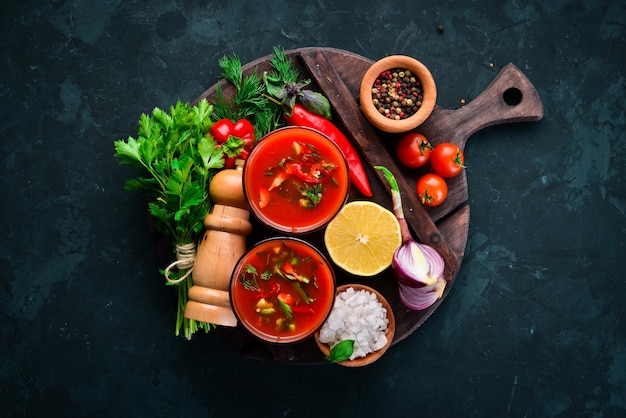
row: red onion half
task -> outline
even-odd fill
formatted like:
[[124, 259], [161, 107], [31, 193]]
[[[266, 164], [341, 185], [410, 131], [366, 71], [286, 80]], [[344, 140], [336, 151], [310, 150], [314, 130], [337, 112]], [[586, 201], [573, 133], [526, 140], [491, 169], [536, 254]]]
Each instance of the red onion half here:
[[438, 299], [442, 297], [446, 284], [446, 280], [440, 277], [432, 284], [427, 286], [416, 288], [409, 287], [399, 283], [399, 294], [401, 302], [408, 308], [414, 310], [422, 310], [427, 308], [434, 304]]
[[415, 288], [427, 286], [435, 283], [438, 278], [442, 276], [445, 264], [441, 255], [431, 247], [419, 243], [411, 239], [402, 244], [395, 252], [392, 261], [392, 267], [398, 282], [407, 286]]
[[392, 261], [392, 266], [399, 288], [400, 299], [405, 306], [413, 310], [422, 310], [429, 307], [442, 297], [447, 281], [443, 278], [445, 263], [443, 258], [435, 248], [419, 243], [413, 239], [404, 216], [399, 187], [392, 173], [382, 165], [374, 167], [381, 171], [390, 184], [393, 203], [393, 210], [400, 225], [402, 236], [402, 245], [395, 250]]

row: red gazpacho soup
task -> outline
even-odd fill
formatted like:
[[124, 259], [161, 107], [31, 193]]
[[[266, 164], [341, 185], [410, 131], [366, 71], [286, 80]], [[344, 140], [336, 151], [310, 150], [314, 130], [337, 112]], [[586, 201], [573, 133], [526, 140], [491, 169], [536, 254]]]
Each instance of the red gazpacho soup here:
[[278, 343], [289, 343], [306, 339], [319, 329], [327, 318], [333, 306], [335, 294], [335, 277], [332, 269], [323, 255], [311, 245], [299, 239], [285, 237], [268, 239], [259, 243], [246, 253], [239, 261], [233, 272], [230, 291], [231, 304], [235, 313], [242, 325], [254, 335], [266, 341]]
[[249, 156], [244, 167], [243, 184], [245, 193], [252, 211], [264, 223], [277, 230], [290, 233], [307, 233], [323, 227], [334, 217], [347, 199], [349, 188], [349, 178], [346, 160], [341, 151], [329, 138], [316, 130], [298, 127], [286, 127], [270, 133], [257, 144]]

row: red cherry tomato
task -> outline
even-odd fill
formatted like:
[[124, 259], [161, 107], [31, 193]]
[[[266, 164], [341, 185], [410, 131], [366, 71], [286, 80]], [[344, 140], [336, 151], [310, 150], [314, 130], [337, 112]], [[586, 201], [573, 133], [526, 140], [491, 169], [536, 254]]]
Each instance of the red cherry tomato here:
[[464, 155], [458, 146], [451, 143], [441, 143], [436, 146], [432, 152], [430, 158], [430, 164], [434, 172], [445, 178], [451, 178], [457, 176], [465, 168], [464, 161]]
[[396, 147], [396, 153], [398, 158], [403, 165], [409, 168], [418, 168], [424, 166], [429, 160], [433, 148], [425, 136], [421, 134], [412, 132], [402, 136]]
[[426, 206], [434, 207], [440, 205], [446, 199], [448, 192], [448, 188], [445, 179], [439, 175], [431, 173], [422, 176], [418, 181], [416, 185], [416, 192], [422, 203]]
[[295, 304], [295, 300], [294, 296], [288, 293], [279, 293], [277, 297], [278, 300], [286, 304], [287, 305], [292, 306]]

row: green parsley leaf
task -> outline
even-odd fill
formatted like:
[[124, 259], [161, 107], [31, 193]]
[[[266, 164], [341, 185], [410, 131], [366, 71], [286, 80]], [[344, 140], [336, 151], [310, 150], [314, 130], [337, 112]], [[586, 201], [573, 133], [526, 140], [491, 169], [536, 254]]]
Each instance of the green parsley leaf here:
[[214, 169], [219, 169], [223, 167], [224, 163], [222, 156], [222, 151], [218, 148], [217, 148], [215, 140], [211, 137], [203, 136], [198, 143], [198, 151], [200, 155], [204, 169], [208, 171]]
[[[176, 246], [196, 242], [204, 228], [203, 221], [212, 206], [208, 190], [211, 179], [224, 164], [222, 153], [208, 133], [212, 124], [213, 106], [203, 99], [195, 107], [179, 101], [169, 108], [169, 112], [156, 107], [150, 115], [142, 114], [139, 119], [137, 137], [114, 141], [115, 155], [120, 164], [131, 164], [140, 170], [138, 176], [127, 181], [123, 187], [127, 190], [142, 191], [149, 199], [149, 212], [154, 220], [155, 228]], [[188, 288], [191, 284], [191, 275], [187, 279], [174, 285], [178, 288], [178, 315], [176, 325], [176, 336], [183, 327], [184, 336], [188, 338], [198, 329], [210, 330], [210, 324], [194, 321], [184, 317]], [[182, 277], [183, 272], [177, 272], [173, 275]]]

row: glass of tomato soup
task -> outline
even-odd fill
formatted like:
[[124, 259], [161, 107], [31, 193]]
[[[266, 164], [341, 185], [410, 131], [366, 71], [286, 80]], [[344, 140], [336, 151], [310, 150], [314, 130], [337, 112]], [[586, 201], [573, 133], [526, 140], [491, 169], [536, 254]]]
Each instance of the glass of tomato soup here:
[[267, 239], [258, 243], [241, 257], [233, 271], [230, 287], [230, 297], [233, 310], [239, 321], [247, 330], [260, 339], [274, 343], [291, 343], [303, 340], [313, 335], [322, 325], [329, 315], [334, 303], [336, 284], [333, 270], [326, 258], [313, 246], [302, 240], [292, 237], [276, 237]]
[[245, 194], [252, 212], [261, 221], [277, 231], [293, 234], [308, 233], [322, 228], [336, 215], [347, 199], [350, 185], [347, 164], [344, 155], [334, 142], [321, 132], [312, 129], [300, 127], [285, 127], [269, 133], [255, 146], [246, 161], [243, 174], [243, 185]]

